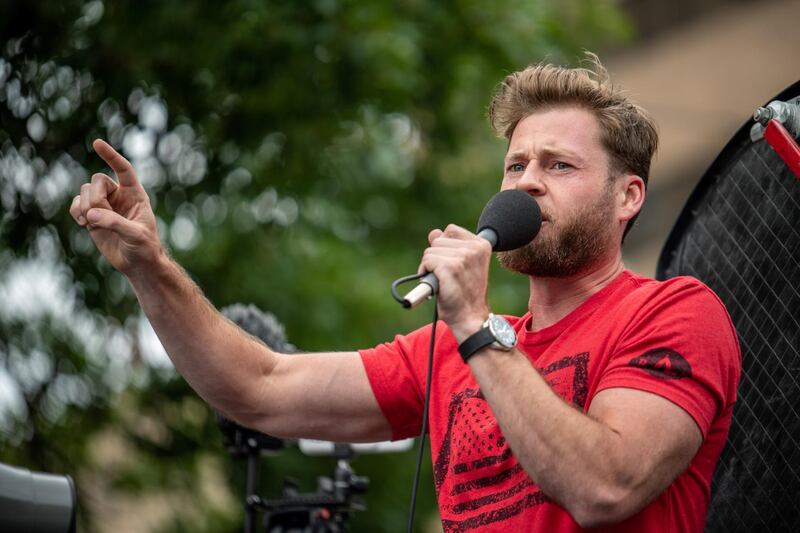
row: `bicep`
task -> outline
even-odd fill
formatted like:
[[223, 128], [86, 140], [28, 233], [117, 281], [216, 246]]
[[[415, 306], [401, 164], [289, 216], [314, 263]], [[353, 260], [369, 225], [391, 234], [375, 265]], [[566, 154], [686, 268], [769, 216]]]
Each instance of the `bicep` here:
[[312, 438], [344, 442], [371, 442], [391, 439], [391, 428], [379, 406], [371, 387], [360, 355], [356, 352], [279, 355], [277, 364], [261, 384], [256, 409], [264, 415], [255, 418], [254, 428], [273, 435], [288, 438]]
[[680, 473], [684, 471], [697, 452], [703, 440], [700, 429], [694, 420], [683, 408], [659, 395], [639, 390], [626, 388], [611, 388], [599, 392], [594, 398], [588, 413], [595, 419], [605, 424], [618, 434], [622, 449], [618, 455], [630, 492], [627, 503], [634, 513], [664, 491]]

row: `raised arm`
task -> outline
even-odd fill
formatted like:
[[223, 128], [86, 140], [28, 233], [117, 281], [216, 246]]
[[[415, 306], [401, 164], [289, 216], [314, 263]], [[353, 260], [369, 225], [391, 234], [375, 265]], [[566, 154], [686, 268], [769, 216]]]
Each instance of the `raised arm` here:
[[77, 222], [86, 228], [103, 256], [129, 279], [142, 308], [178, 371], [205, 401], [240, 423], [280, 437], [309, 437], [351, 442], [383, 440], [390, 438], [391, 430], [375, 399], [359, 356], [356, 352], [324, 354], [287, 355], [276, 353], [219, 314], [181, 267], [167, 255], [158, 237], [155, 219], [148, 197], [129, 162], [104, 141], [96, 140], [92, 146], [116, 173], [119, 183], [104, 174], [95, 174], [74, 199], [69, 211]]

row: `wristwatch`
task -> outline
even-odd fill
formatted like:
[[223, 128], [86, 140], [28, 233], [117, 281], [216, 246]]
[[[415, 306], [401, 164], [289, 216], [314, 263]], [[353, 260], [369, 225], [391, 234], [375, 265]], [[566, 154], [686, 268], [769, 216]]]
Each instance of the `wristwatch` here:
[[490, 346], [505, 351], [511, 351], [515, 346], [517, 341], [516, 332], [507, 320], [490, 312], [489, 317], [478, 331], [467, 338], [458, 346], [458, 350], [465, 363], [473, 355], [484, 348]]

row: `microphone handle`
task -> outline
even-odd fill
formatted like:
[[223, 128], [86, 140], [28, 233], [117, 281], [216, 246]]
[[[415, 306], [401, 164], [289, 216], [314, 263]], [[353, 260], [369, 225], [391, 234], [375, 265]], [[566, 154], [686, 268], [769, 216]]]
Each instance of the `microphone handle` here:
[[[404, 307], [409, 308], [415, 307], [422, 302], [428, 299], [433, 295], [438, 293], [439, 283], [437, 278], [434, 273], [429, 272], [419, 280], [418, 285], [403, 297], [404, 303]], [[493, 249], [497, 243], [498, 239], [497, 233], [492, 228], [483, 228], [476, 235], [486, 240], [491, 244]]]

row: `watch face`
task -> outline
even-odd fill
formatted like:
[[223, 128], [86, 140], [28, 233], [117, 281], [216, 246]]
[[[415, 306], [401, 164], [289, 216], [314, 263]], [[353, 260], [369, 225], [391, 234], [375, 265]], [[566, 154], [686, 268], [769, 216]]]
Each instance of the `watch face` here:
[[516, 344], [516, 334], [513, 328], [508, 321], [501, 317], [492, 314], [489, 321], [489, 326], [492, 333], [499, 343], [505, 347], [510, 348], [514, 347]]

